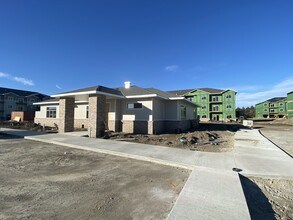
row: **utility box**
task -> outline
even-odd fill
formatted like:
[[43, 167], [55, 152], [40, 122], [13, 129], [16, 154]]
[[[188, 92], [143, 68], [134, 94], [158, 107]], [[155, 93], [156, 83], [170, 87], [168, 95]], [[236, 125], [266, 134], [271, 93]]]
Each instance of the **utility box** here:
[[251, 128], [252, 126], [253, 128], [253, 121], [251, 120], [243, 120], [243, 125]]
[[15, 120], [19, 122], [22, 121], [20, 122], [27, 121], [33, 121], [35, 116], [35, 112], [33, 111], [13, 111], [15, 112], [11, 112], [11, 120]]

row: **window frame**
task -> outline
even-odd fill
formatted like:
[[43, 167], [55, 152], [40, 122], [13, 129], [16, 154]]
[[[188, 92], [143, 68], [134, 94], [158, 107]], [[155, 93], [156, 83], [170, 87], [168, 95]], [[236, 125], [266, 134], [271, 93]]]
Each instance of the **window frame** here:
[[47, 106], [46, 109], [46, 118], [57, 118], [57, 107], [51, 106]]
[[[180, 120], [186, 120], [187, 116], [187, 109], [185, 105], [180, 105]], [[183, 116], [182, 114], [183, 112]]]
[[[139, 102], [130, 102], [126, 103], [126, 109], [129, 110], [142, 110], [143, 108], [143, 104]], [[130, 103], [131, 104], [133, 104], [133, 108], [129, 108]], [[142, 107], [138, 108], [134, 106], [137, 105], [138, 104]]]

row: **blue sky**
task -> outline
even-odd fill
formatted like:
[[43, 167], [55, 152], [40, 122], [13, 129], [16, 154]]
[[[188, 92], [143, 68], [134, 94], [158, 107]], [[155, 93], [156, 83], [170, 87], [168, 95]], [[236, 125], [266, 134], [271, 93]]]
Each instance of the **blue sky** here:
[[95, 85], [114, 87], [122, 86], [124, 81], [130, 81], [134, 84], [143, 87], [153, 87], [165, 90], [184, 89], [206, 87], [226, 89], [230, 88], [238, 91], [237, 106], [248, 106], [275, 96], [284, 96], [293, 89], [293, 0], [191, 0], [165, 0], [125, 0], [121, 1], [107, 0], [103, 1], [93, 0], [10, 0], [0, 0], [0, 86], [41, 92], [48, 95]]

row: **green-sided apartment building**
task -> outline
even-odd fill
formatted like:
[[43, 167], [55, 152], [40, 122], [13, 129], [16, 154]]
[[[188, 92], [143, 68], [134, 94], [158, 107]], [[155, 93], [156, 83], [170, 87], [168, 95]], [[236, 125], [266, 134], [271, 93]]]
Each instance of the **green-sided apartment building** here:
[[209, 88], [198, 88], [196, 89], [182, 90], [170, 91], [173, 93], [183, 96], [191, 101], [192, 101], [199, 105], [197, 113], [201, 121], [207, 121], [211, 120], [216, 121], [223, 121], [234, 120], [236, 119], [236, 115], [235, 111], [236, 107], [236, 92], [232, 90], [224, 90]]
[[288, 93], [287, 94], [287, 114], [289, 119], [293, 119], [293, 91], [292, 91]]
[[256, 118], [286, 118], [293, 119], [293, 91], [292, 91], [288, 93], [287, 92], [287, 97], [277, 97], [264, 101], [260, 103], [256, 104]]

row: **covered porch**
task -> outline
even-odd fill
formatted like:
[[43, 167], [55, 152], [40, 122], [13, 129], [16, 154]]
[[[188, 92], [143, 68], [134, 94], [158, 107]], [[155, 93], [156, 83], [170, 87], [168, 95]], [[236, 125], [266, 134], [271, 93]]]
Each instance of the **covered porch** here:
[[[59, 112], [58, 129], [59, 133], [71, 132], [74, 131], [74, 124], [76, 119], [75, 114], [76, 103], [88, 103], [87, 110], [86, 109], [87, 118], [86, 123], [87, 121], [88, 135], [90, 137], [95, 138], [103, 136], [105, 131], [109, 125], [108, 113], [110, 109], [110, 103], [116, 103], [116, 101], [124, 98], [124, 96], [117, 90], [101, 86], [97, 86], [81, 90], [77, 90], [65, 93], [58, 94], [51, 96], [54, 98], [59, 98]], [[117, 105], [116, 104], [112, 106], [112, 111], [116, 112]]]

